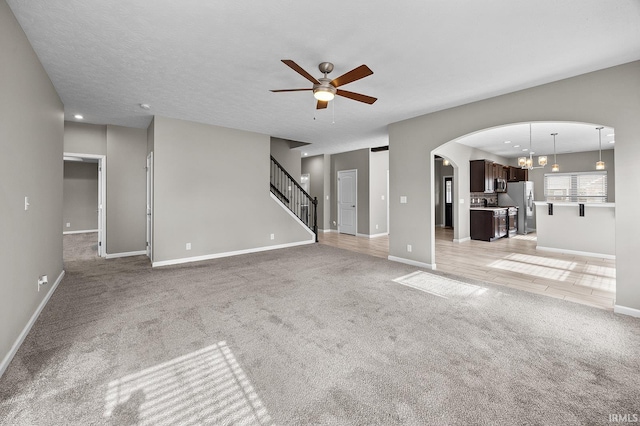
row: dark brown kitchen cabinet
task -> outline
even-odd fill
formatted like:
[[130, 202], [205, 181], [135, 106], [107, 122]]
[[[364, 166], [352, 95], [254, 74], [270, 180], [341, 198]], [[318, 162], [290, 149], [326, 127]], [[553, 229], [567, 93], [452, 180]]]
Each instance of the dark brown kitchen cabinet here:
[[470, 162], [470, 192], [475, 192], [494, 193], [494, 163], [487, 160], [474, 160]]
[[528, 169], [523, 169], [519, 167], [510, 166], [509, 169], [508, 177], [508, 181], [527, 181], [528, 179]]
[[503, 209], [475, 210], [470, 210], [470, 236], [472, 240], [492, 241], [507, 236], [508, 230], [508, 223], [507, 208]]

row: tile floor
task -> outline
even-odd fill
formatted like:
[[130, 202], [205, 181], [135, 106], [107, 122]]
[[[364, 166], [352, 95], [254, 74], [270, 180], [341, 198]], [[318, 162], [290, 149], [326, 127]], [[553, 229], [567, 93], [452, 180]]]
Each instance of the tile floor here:
[[[513, 238], [504, 238], [490, 243], [474, 240], [461, 243], [453, 243], [453, 229], [436, 228], [436, 268], [440, 271], [489, 282], [612, 311], [615, 298], [615, 260], [537, 251], [535, 234], [519, 235]], [[383, 258], [388, 257], [388, 236], [370, 239], [332, 232], [319, 234], [320, 243]]]

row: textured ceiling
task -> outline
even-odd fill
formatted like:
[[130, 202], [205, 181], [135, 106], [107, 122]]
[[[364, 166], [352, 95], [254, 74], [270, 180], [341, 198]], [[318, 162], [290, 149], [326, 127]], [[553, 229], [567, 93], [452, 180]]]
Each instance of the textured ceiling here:
[[[257, 132], [312, 144], [302, 148], [311, 155], [388, 144], [387, 124], [453, 106], [640, 59], [640, 2], [636, 0], [493, 0], [489, 2], [417, 0], [396, 3], [379, 0], [309, 2], [292, 0], [251, 1], [154, 0], [101, 0], [7, 0], [64, 102], [66, 120], [81, 112], [90, 123], [146, 127], [154, 114]], [[335, 64], [332, 78], [365, 63], [375, 74], [343, 88], [379, 98], [373, 106], [342, 98], [332, 101], [327, 109], [317, 113], [311, 92], [271, 93], [268, 89], [309, 88], [308, 81], [279, 61], [290, 58], [318, 78], [317, 63], [327, 60]], [[148, 112], [138, 107], [141, 102], [152, 105]]]

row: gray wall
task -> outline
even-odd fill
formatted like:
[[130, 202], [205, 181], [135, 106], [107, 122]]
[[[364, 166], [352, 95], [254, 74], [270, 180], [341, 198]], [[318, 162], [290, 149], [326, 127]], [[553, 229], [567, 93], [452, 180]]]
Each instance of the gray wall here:
[[107, 130], [107, 226], [107, 254], [127, 253], [146, 250], [146, 178], [147, 134], [146, 129], [130, 128], [108, 125]]
[[70, 122], [64, 122], [64, 151], [70, 153], [106, 155], [106, 187], [106, 212], [107, 230], [106, 253], [112, 255], [146, 250], [146, 177], [147, 133], [145, 129], [140, 129]]
[[[266, 135], [156, 116], [154, 120], [154, 236], [153, 244], [154, 262], [172, 261], [202, 256], [212, 256], [236, 251], [249, 250], [284, 244], [304, 242], [314, 240], [308, 231], [271, 197], [269, 188], [270, 158], [270, 138]], [[186, 251], [186, 243], [191, 243], [192, 249]], [[276, 239], [270, 240], [270, 234], [274, 234]]]
[[[90, 230], [98, 230], [98, 164], [89, 162], [65, 161], [64, 166], [63, 197], [63, 232]], [[70, 226], [66, 227], [67, 222]]]
[[[582, 152], [567, 154], [558, 154], [557, 159], [560, 169], [560, 173], [595, 171], [595, 164], [599, 157], [597, 151], [591, 151], [589, 152]], [[602, 160], [604, 161], [607, 172], [608, 202], [615, 202], [615, 169], [614, 150], [604, 150], [602, 153]], [[544, 174], [551, 173], [550, 166], [553, 160], [553, 155], [548, 156], [549, 164], [545, 169], [534, 169], [529, 171], [529, 180], [534, 182], [534, 196], [536, 201], [544, 201]], [[517, 159], [513, 159], [512, 164], [517, 163]]]
[[312, 198], [317, 196], [318, 202], [317, 210], [318, 226], [319, 229], [324, 230], [325, 222], [324, 208], [326, 199], [325, 194], [324, 178], [325, 170], [325, 155], [318, 155], [316, 156], [302, 158], [301, 165], [301, 174], [310, 174], [310, 194]]
[[387, 173], [389, 166], [389, 151], [380, 151], [378, 152], [370, 152], [369, 195], [370, 193], [370, 208], [369, 221], [370, 225], [369, 234], [371, 235], [387, 233], [387, 204], [388, 200], [387, 181]]
[[301, 152], [298, 150], [292, 150], [291, 145], [289, 140], [272, 137], [270, 139], [270, 153], [291, 176], [300, 184], [301, 170]]
[[[637, 211], [640, 206], [636, 191], [640, 184], [640, 175], [637, 171], [637, 160], [640, 156], [640, 97], [637, 92], [640, 85], [640, 60], [631, 63], [587, 74], [422, 116], [389, 125], [391, 188], [391, 217], [390, 256], [433, 265], [435, 257], [434, 243], [433, 182], [433, 161], [431, 154], [449, 147], [449, 142], [469, 133], [501, 125], [537, 121], [557, 121], [580, 122], [609, 126], [615, 128], [616, 138], [615, 161], [617, 175], [625, 178], [616, 180], [616, 258], [617, 282], [616, 305], [640, 310], [640, 287], [635, 266], [640, 248], [640, 233], [637, 226]], [[413, 243], [413, 253], [407, 253], [406, 245], [415, 239], [416, 234], [423, 236]], [[409, 204], [399, 204], [400, 193], [409, 194]]]
[[71, 153], [105, 155], [107, 154], [107, 126], [65, 121], [64, 124], [64, 152]]
[[[0, 0], [0, 113], [2, 123], [0, 127], [0, 221], [0, 310], [0, 375], [13, 355], [12, 348], [52, 286], [63, 270], [61, 233], [63, 189], [63, 105], [46, 73], [9, 7], [4, 0]], [[37, 279], [42, 274], [48, 274], [50, 285], [37, 292]], [[24, 208], [24, 197], [29, 196], [31, 206], [27, 212]]]
[[321, 228], [326, 232], [331, 231], [331, 199], [332, 195], [331, 188], [331, 154], [324, 154], [324, 188], [323, 223]]
[[337, 225], [333, 224], [338, 221], [337, 196], [338, 192], [337, 187], [337, 173], [341, 171], [357, 169], [357, 234], [369, 235], [369, 148], [364, 149], [331, 155], [331, 172], [330, 176], [332, 193], [331, 200], [331, 210], [330, 223], [331, 229], [337, 230]]

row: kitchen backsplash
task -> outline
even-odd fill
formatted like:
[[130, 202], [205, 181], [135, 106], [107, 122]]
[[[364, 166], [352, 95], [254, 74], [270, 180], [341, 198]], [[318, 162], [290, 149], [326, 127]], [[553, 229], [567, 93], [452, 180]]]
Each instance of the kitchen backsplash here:
[[488, 205], [497, 205], [498, 201], [497, 194], [486, 194], [482, 192], [470, 192], [470, 207], [484, 207], [484, 200], [486, 199]]

